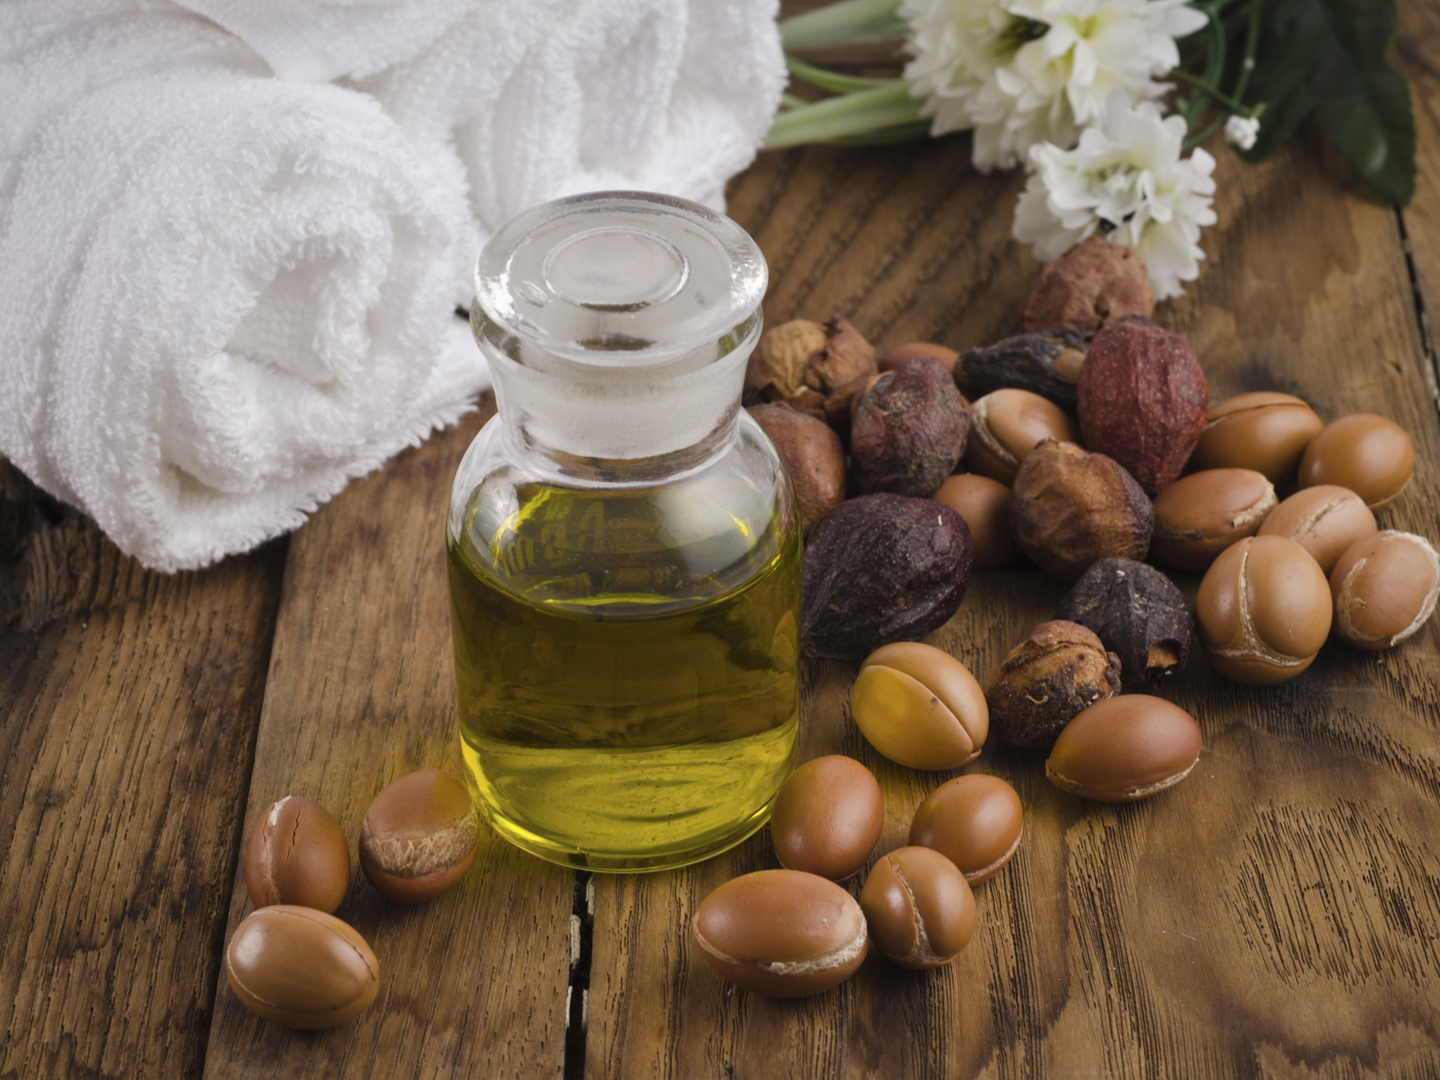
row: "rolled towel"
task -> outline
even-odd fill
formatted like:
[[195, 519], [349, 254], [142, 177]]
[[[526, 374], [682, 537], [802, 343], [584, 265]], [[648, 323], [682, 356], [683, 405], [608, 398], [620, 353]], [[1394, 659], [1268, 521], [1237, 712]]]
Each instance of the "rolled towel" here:
[[0, 392], [0, 450], [46, 491], [89, 512], [123, 551], [162, 571], [198, 567], [289, 530], [346, 483], [464, 411], [486, 374], [451, 304], [477, 247], [458, 166], [418, 155], [374, 99], [341, 87], [277, 81], [236, 38], [191, 15], [109, 0], [8, 0], [0, 9], [0, 40], [13, 48], [0, 67]]

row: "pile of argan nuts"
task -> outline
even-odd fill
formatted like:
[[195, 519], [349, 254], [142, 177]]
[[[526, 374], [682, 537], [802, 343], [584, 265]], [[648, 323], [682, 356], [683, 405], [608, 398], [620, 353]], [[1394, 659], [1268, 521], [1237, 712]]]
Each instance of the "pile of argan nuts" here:
[[[1186, 664], [1195, 623], [1214, 670], [1237, 682], [1266, 685], [1296, 677], [1310, 665], [1330, 633], [1358, 649], [1389, 649], [1420, 630], [1440, 597], [1440, 556], [1425, 537], [1378, 527], [1373, 512], [1392, 503], [1412, 478], [1413, 448], [1406, 433], [1385, 417], [1356, 413], [1325, 424], [1302, 399], [1274, 391], [1243, 394], [1210, 406], [1205, 377], [1185, 339], [1152, 323], [1153, 299], [1144, 264], [1126, 248], [1090, 237], [1044, 268], [1024, 302], [1022, 334], [963, 354], [929, 343], [906, 344], [880, 358], [848, 320], [787, 322], [764, 334], [747, 371], [746, 406], [773, 440], [796, 486], [806, 540], [801, 644], [807, 656], [862, 661], [851, 695], [851, 717], [878, 753], [917, 770], [953, 769], [976, 757], [990, 729], [1009, 746], [1049, 751], [1045, 775], [1060, 789], [1088, 799], [1123, 803], [1149, 797], [1185, 779], [1199, 759], [1201, 731], [1188, 712], [1154, 695], [1120, 692], [1122, 684], [1159, 683]], [[969, 886], [997, 871], [1019, 846], [1022, 814], [1015, 791], [997, 777], [973, 774], [945, 782], [919, 806], [906, 847], [880, 858], [856, 900], [836, 883], [859, 871], [878, 843], [884, 806], [874, 776], [852, 759], [832, 756], [801, 765], [776, 798], [771, 831], [782, 870], [759, 871], [722, 885], [697, 909], [693, 935], [711, 965], [738, 985], [773, 997], [812, 994], [835, 986], [857, 969], [871, 941], [896, 964], [921, 968], [946, 963], [970, 940], [976, 914]], [[969, 571], [1005, 567], [1023, 554], [1044, 572], [1074, 584], [1054, 616], [1008, 653], [986, 694], [961, 662], [916, 640], [951, 618], [962, 600]], [[1203, 576], [1193, 614], [1181, 590], [1145, 558]]]
[[[319, 804], [305, 797], [286, 796], [266, 809], [252, 831], [244, 860], [247, 892], [256, 909], [237, 928], [225, 953], [227, 981], [241, 1002], [258, 1016], [293, 1029], [329, 1028], [348, 1021], [373, 1003], [379, 988], [379, 967], [372, 948], [353, 927], [333, 915], [347, 892], [351, 869], [348, 840], [334, 817]], [[415, 904], [438, 896], [462, 880], [475, 857], [480, 817], [463, 782], [448, 774], [428, 768], [402, 776], [383, 789], [368, 808], [360, 829], [359, 853], [362, 872], [370, 884], [390, 900]]]

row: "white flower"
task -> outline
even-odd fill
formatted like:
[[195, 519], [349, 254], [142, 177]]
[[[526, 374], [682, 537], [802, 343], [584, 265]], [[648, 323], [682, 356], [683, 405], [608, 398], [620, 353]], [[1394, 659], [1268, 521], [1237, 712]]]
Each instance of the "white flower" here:
[[1154, 80], [1179, 65], [1175, 39], [1205, 26], [1206, 16], [1186, 6], [1184, 0], [903, 0], [899, 12], [911, 25], [908, 47], [914, 58], [904, 71], [913, 96], [926, 98], [921, 114], [934, 117], [931, 135], [974, 128], [974, 164], [982, 170], [1017, 165], [1031, 145], [1045, 140], [1064, 147], [1073, 146], [1078, 130], [1102, 119], [1108, 94], [1119, 89], [1131, 104], [1160, 97], [1169, 87]]
[[1182, 282], [1195, 280], [1203, 254], [1198, 245], [1200, 227], [1217, 221], [1212, 205], [1214, 159], [1202, 149], [1196, 149], [1188, 160], [1179, 158], [1187, 125], [1178, 115], [1163, 119], [1156, 105], [1147, 101], [1131, 108], [1119, 90], [1110, 97], [1104, 126], [1085, 129], [1073, 151], [1047, 143], [1034, 146], [1029, 153], [1035, 170], [1017, 204], [1014, 238], [1032, 245], [1037, 258], [1049, 261], [1090, 235], [1101, 234], [1136, 251], [1144, 259], [1157, 300], [1183, 294]]
[[1247, 118], [1232, 114], [1227, 120], [1224, 126], [1224, 136], [1227, 142], [1242, 150], [1250, 150], [1256, 143], [1260, 127], [1260, 120], [1256, 118]]

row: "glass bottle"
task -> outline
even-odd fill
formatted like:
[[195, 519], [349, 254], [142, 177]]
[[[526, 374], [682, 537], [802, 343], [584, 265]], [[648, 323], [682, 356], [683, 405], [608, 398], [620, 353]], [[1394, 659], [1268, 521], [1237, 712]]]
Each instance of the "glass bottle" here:
[[476, 437], [458, 469], [448, 510], [447, 553], [462, 752], [472, 793], [497, 832], [543, 859], [599, 870], [656, 869], [684, 865], [730, 847], [764, 824], [778, 786], [793, 768], [797, 726], [801, 538], [793, 489], [770, 441], [739, 404], [747, 358], [758, 340], [767, 269], [755, 242], [730, 220], [683, 199], [613, 191], [561, 199], [528, 211], [494, 234], [478, 260], [472, 330], [490, 364], [499, 412]]

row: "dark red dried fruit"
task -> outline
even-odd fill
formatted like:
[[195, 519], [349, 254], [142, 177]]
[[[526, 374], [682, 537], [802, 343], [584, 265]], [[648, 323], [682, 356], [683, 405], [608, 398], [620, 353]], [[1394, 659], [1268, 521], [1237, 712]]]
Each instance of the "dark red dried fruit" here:
[[1027, 294], [1021, 315], [1025, 331], [1034, 331], [1062, 325], [1093, 330], [1130, 313], [1150, 317], [1154, 306], [1154, 296], [1144, 261], [1131, 249], [1091, 235], [1045, 266]]
[[954, 369], [956, 384], [973, 401], [998, 389], [1023, 389], [1046, 398], [1073, 415], [1077, 409], [1078, 379], [1093, 337], [1091, 332], [1065, 327], [1006, 338], [989, 347], [969, 350], [961, 355]]
[[1111, 457], [1127, 469], [1147, 494], [1153, 497], [1178, 478], [1199, 439], [1208, 411], [1208, 390], [1204, 374], [1185, 340], [1140, 316], [1130, 316], [1111, 323], [1096, 334], [1079, 378], [1078, 416], [1087, 448]]
[[1086, 627], [1070, 621], [1056, 620], [1040, 624], [1033, 633], [1007, 655], [992, 685], [986, 693], [991, 729], [1004, 743], [1019, 748], [1049, 745], [1074, 716], [1096, 702], [1117, 694], [1121, 685], [1121, 664], [1116, 654], [1107, 652], [1099, 638]]
[[1183, 594], [1165, 574], [1144, 563], [1125, 558], [1109, 558], [1094, 563], [1061, 601], [1055, 618], [1073, 621], [1095, 632], [1106, 648], [1119, 656], [1121, 664], [1121, 675], [1123, 682], [1159, 681], [1185, 667], [1193, 637], [1193, 617]]
[[918, 640], [950, 619], [962, 601], [972, 560], [969, 530], [956, 511], [936, 501], [882, 493], [847, 500], [820, 520], [806, 543], [803, 572], [802, 647], [806, 655], [831, 659], [861, 660], [880, 646], [894, 642]]
[[968, 413], [958, 390], [942, 362], [932, 357], [913, 357], [883, 377], [860, 399], [850, 430], [851, 474], [858, 490], [863, 493], [888, 492], [929, 499], [953, 471], [964, 451], [969, 422]]

